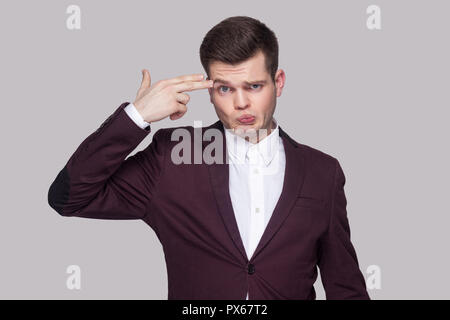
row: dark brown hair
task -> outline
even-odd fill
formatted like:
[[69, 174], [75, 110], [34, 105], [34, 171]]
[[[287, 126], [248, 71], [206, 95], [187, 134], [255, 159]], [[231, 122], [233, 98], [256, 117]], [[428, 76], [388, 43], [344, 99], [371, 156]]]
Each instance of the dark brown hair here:
[[206, 34], [200, 47], [200, 60], [209, 78], [209, 65], [214, 61], [218, 61], [229, 64], [238, 64], [252, 57], [261, 50], [265, 57], [265, 62], [267, 71], [271, 76], [275, 83], [275, 74], [278, 68], [278, 42], [274, 32], [268, 28], [265, 24], [253, 18], [245, 16], [234, 16], [226, 19], [217, 24]]

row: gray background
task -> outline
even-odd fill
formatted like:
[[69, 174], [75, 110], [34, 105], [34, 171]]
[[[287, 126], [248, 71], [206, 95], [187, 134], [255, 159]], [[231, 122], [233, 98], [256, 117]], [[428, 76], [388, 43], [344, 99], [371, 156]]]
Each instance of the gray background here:
[[[373, 299], [448, 299], [450, 260], [446, 248], [449, 238], [449, 114], [449, 1], [224, 1], [3, 1], [0, 6], [1, 55], [0, 72], [2, 109], [1, 142], [0, 298], [120, 299], [167, 299], [167, 276], [162, 248], [154, 232], [141, 221], [110, 221], [60, 217], [47, 203], [47, 189], [79, 144], [91, 133], [124, 101], [133, 101], [141, 80], [141, 68], [149, 68], [153, 81], [203, 71], [197, 54], [205, 32], [224, 18], [236, 15], [247, 15], [262, 20], [278, 35], [280, 49], [279, 67], [286, 71], [286, 87], [278, 101], [275, 116], [283, 128], [296, 140], [339, 158], [347, 178], [346, 191], [352, 240], [364, 275], [369, 264], [381, 267], [381, 290], [368, 290]], [[164, 120], [152, 125], [152, 133], [163, 127], [190, 125], [197, 119], [207, 126], [218, 119], [205, 91], [190, 92], [189, 112], [179, 121]], [[366, 7], [371, 4], [380, 5], [382, 15], [382, 30], [372, 32], [366, 28]], [[67, 290], [66, 285], [66, 267], [72, 264], [81, 266], [81, 290]], [[71, 3], [81, 6], [81, 30], [68, 31], [66, 9]], [[319, 278], [315, 285], [319, 300], [325, 297]], [[151, 142], [151, 133], [134, 152], [142, 149]]]

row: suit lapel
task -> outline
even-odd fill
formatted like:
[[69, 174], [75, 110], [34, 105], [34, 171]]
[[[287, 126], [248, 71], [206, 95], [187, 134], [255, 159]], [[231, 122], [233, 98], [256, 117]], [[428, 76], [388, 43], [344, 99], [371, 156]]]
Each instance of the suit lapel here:
[[[258, 245], [253, 254], [250, 261], [254, 260], [258, 253], [265, 247], [275, 234], [289, 214], [299, 194], [304, 178], [304, 160], [298, 151], [298, 146], [296, 142], [291, 139], [279, 125], [279, 133], [282, 138], [286, 156], [286, 166], [282, 191], [273, 213], [261, 238]], [[222, 163], [215, 163], [208, 165], [211, 181], [212, 188], [217, 202], [218, 208], [228, 232], [239, 252], [246, 262], [249, 262], [239, 231], [229, 192], [229, 169], [224, 128], [220, 120], [205, 129], [212, 128], [219, 129], [222, 134], [223, 141], [222, 158]], [[204, 148], [209, 142], [203, 141]]]

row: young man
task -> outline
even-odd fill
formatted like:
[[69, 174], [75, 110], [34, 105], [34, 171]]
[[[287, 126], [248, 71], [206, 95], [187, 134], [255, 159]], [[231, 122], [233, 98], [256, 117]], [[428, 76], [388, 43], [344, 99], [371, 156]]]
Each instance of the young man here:
[[[350, 236], [344, 191], [345, 177], [340, 165], [334, 157], [295, 141], [283, 130], [273, 116], [277, 99], [281, 95], [285, 80], [285, 72], [278, 68], [278, 44], [274, 33], [257, 19], [239, 16], [226, 19], [207, 32], [200, 49], [200, 58], [208, 76], [208, 81], [199, 75], [187, 75], [151, 83], [149, 71], [144, 70], [141, 86], [133, 103], [123, 103], [102, 125], [99, 129], [84, 140], [55, 179], [49, 190], [49, 203], [60, 215], [104, 219], [142, 219], [154, 230], [163, 246], [168, 273], [169, 299], [316, 299], [314, 285], [319, 267], [327, 299], [369, 299]], [[152, 142], [143, 150], [126, 159], [127, 155], [150, 133], [150, 123], [169, 117], [174, 121], [186, 113], [189, 96], [184, 92], [207, 88], [219, 120], [210, 126], [198, 129], [191, 126], [161, 129], [154, 133]], [[174, 160], [181, 154], [173, 151], [179, 147], [177, 137], [180, 131], [187, 133], [188, 148], [182, 150], [183, 161]], [[213, 149], [216, 161], [212, 162], [202, 158], [199, 164], [192, 159], [198, 155], [203, 156]], [[196, 143], [196, 135], [204, 138], [200, 144]]]

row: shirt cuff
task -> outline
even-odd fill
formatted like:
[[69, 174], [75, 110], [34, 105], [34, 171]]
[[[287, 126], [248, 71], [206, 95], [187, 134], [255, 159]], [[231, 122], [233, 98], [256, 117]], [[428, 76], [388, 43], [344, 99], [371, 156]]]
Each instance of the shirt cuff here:
[[146, 122], [133, 104], [134, 103], [129, 103], [124, 109], [127, 114], [133, 121], [137, 125], [143, 129], [145, 129], [151, 124], [147, 122]]

